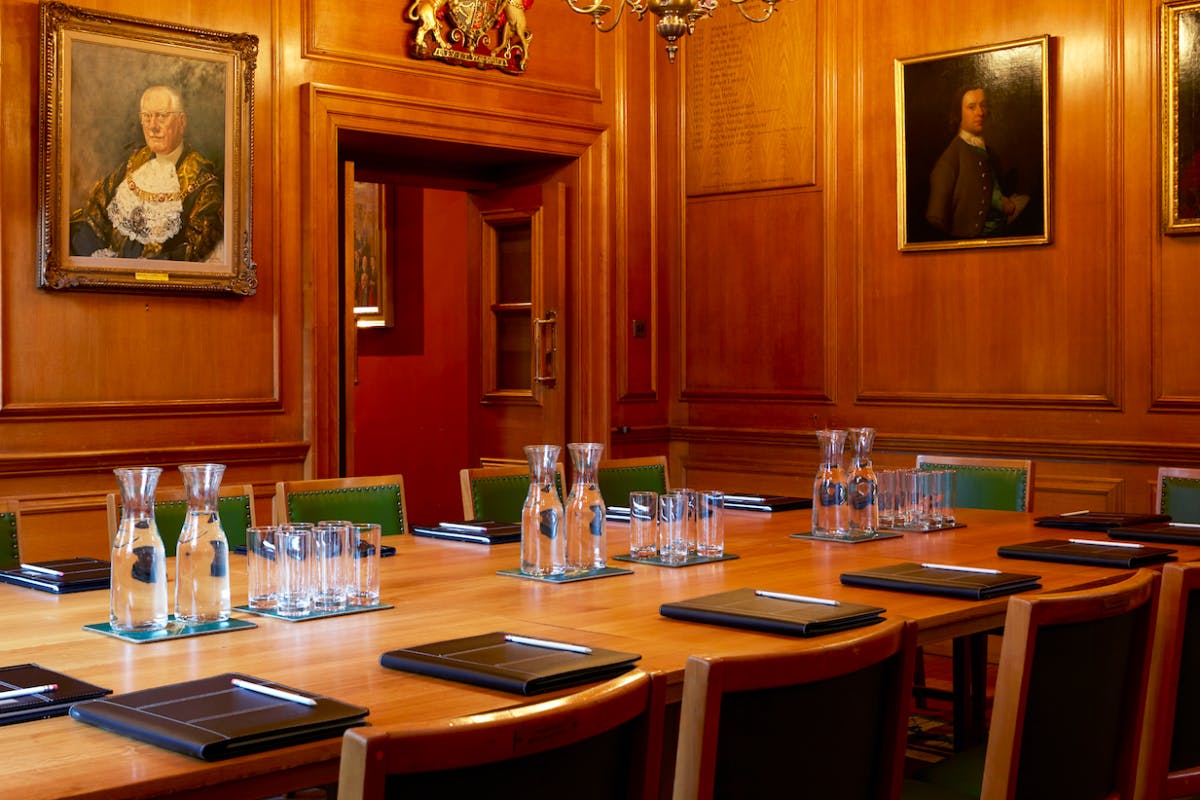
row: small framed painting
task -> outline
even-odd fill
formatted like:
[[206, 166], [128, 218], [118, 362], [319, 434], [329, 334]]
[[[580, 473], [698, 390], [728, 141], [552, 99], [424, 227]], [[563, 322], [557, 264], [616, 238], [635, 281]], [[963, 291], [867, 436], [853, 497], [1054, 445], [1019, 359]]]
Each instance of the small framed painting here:
[[345, 247], [347, 290], [352, 304], [356, 327], [394, 327], [394, 309], [389, 271], [390, 256], [387, 225], [388, 215], [387, 188], [386, 184], [354, 179], [353, 164], [347, 163], [345, 174], [345, 202], [346, 238]]

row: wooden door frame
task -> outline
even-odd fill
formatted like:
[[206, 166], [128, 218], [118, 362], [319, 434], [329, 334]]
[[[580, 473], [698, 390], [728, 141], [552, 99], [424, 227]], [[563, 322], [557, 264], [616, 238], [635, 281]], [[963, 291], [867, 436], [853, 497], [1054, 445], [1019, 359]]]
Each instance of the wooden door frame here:
[[578, 160], [579, 202], [570, 205], [568, 224], [574, 232], [568, 257], [567, 294], [570, 351], [567, 356], [566, 436], [607, 442], [610, 425], [610, 373], [609, 288], [612, 227], [607, 175], [603, 166], [604, 126], [523, 113], [510, 115], [469, 107], [456, 107], [421, 99], [310, 82], [302, 87], [302, 156], [301, 241], [305, 403], [304, 429], [311, 446], [305, 469], [307, 477], [333, 477], [338, 475], [340, 450], [339, 419], [341, 380], [339, 279], [340, 234], [338, 225], [340, 197], [328, 187], [337, 186], [340, 173], [338, 143], [339, 133], [345, 130], [446, 141], [519, 150], [534, 156], [569, 156]]

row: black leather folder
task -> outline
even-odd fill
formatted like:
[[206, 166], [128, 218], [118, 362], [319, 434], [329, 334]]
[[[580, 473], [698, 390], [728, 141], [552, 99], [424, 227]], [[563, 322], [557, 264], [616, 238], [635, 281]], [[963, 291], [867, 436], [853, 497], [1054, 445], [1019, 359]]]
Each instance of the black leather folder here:
[[[212, 761], [341, 735], [346, 729], [362, 724], [369, 710], [239, 673], [227, 673], [216, 676], [183, 682], [75, 704], [69, 711], [73, 718], [122, 735], [194, 757]], [[314, 707], [234, 686], [234, 677], [315, 700]]]
[[958, 570], [941, 567], [927, 567], [917, 563], [907, 562], [853, 572], [843, 573], [840, 577], [842, 584], [874, 588], [954, 597], [976, 600], [989, 599], [1040, 587], [1038, 575], [1001, 572], [996, 573]]
[[1168, 515], [1140, 513], [1088, 511], [1036, 517], [1034, 524], [1038, 526], [1091, 531], [1105, 531], [1117, 527], [1153, 522], [1166, 522], [1170, 520]]
[[780, 495], [768, 495], [737, 493], [725, 493], [724, 507], [730, 509], [769, 512], [812, 508], [812, 500], [808, 498]]
[[471, 520], [459, 522], [442, 522], [435, 526], [413, 526], [414, 535], [434, 538], [473, 542], [484, 544], [498, 544], [519, 541], [521, 537], [521, 525], [517, 523], [503, 523], [490, 520]]
[[41, 693], [0, 700], [0, 725], [4, 725], [64, 715], [68, 712], [71, 704], [104, 696], [111, 693], [110, 689], [100, 687], [36, 664], [28, 663], [0, 668], [0, 692], [50, 685], [57, 685], [56, 689]]
[[812, 601], [805, 598], [785, 599], [757, 595], [755, 589], [743, 588], [660, 605], [660, 615], [670, 618], [798, 636], [812, 636], [881, 622], [885, 608], [845, 602], [832, 605]]
[[1141, 524], [1127, 525], [1109, 529], [1108, 534], [1112, 539], [1195, 545], [1200, 544], [1200, 525], [1163, 522], [1150, 522]]
[[1049, 539], [998, 547], [998, 555], [1008, 558], [1079, 564], [1129, 569], [1174, 560], [1175, 549], [1142, 546], [1131, 546], [1121, 543], [1106, 544], [1102, 543], [1095, 544]]
[[[382, 665], [394, 669], [483, 686], [524, 695], [531, 695], [586, 683], [608, 679], [628, 671], [641, 655], [588, 646], [589, 654], [507, 641], [505, 632], [493, 632], [480, 635], [437, 642], [385, 652], [380, 659]], [[569, 647], [581, 647], [566, 642]]]
[[109, 562], [90, 558], [75, 558], [36, 562], [22, 565], [16, 569], [0, 570], [0, 581], [46, 592], [61, 594], [110, 588], [111, 567]]

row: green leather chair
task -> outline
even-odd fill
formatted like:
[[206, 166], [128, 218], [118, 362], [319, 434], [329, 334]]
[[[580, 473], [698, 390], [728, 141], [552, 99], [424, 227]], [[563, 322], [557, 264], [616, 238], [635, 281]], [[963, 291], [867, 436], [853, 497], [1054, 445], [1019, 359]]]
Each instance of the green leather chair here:
[[1170, 468], [1159, 468], [1158, 473], [1156, 499], [1156, 509], [1158, 513], [1171, 515], [1172, 521], [1194, 523], [1200, 523], [1200, 469]]
[[20, 560], [18, 533], [18, 514], [14, 504], [0, 502], [0, 569], [13, 569], [19, 566]]
[[409, 532], [402, 475], [390, 475], [278, 482], [275, 495], [274, 516], [276, 524], [287, 522], [306, 522], [315, 523], [326, 520], [343, 520], [359, 523], [379, 523], [382, 535], [399, 535]]
[[949, 469], [956, 472], [956, 507], [1016, 511], [1029, 511], [1032, 505], [1032, 483], [1033, 469], [1031, 460], [956, 457], [924, 455], [917, 455], [917, 467], [922, 470]]
[[[523, 506], [529, 489], [529, 469], [522, 467], [482, 467], [464, 469], [460, 471], [464, 518], [511, 523], [521, 523]], [[556, 468], [556, 486], [561, 501], [565, 502], [567, 495], [561, 462]]]
[[628, 506], [630, 493], [634, 491], [653, 491], [661, 494], [669, 489], [666, 457], [662, 456], [606, 460], [600, 463], [597, 472], [598, 485], [606, 505]]
[[[244, 546], [246, 542], [246, 529], [256, 524], [253, 489], [249, 484], [230, 484], [221, 486], [218, 501], [218, 512], [223, 530], [230, 548]], [[155, 521], [168, 558], [175, 555], [178, 541], [186, 517], [187, 503], [181, 488], [157, 491], [155, 498]], [[120, 517], [120, 499], [118, 493], [108, 493], [107, 498], [108, 523], [110, 542], [115, 539]]]

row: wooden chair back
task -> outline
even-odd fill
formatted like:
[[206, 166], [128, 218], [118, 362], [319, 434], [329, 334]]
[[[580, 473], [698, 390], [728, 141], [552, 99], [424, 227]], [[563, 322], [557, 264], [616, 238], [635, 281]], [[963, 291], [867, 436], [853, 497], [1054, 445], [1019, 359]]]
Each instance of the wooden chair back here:
[[[512, 466], [508, 467], [486, 467], [461, 469], [460, 476], [464, 519], [490, 520], [508, 523], [521, 523], [522, 511], [529, 487], [529, 467]], [[556, 486], [561, 500], [565, 502], [567, 493], [562, 462], [556, 465]]]
[[382, 535], [396, 535], [408, 533], [409, 525], [406, 510], [403, 477], [398, 474], [386, 475], [288, 481], [277, 482], [273, 508], [273, 519], [276, 524], [291, 522], [306, 522], [315, 523], [326, 520], [343, 520], [359, 523], [379, 523]]
[[913, 622], [894, 620], [824, 641], [808, 641], [788, 651], [736, 656], [690, 657], [686, 666], [673, 796], [677, 800], [718, 797], [777, 797], [798, 796], [847, 799], [898, 798], [903, 774], [908, 712], [917, 627]]
[[982, 784], [984, 797], [1123, 798], [1132, 798], [1139, 729], [1147, 687], [1150, 634], [1155, 617], [1157, 572], [1141, 570], [1101, 586], [1079, 591], [1026, 597], [1014, 596], [1009, 599]]
[[[219, 490], [218, 511], [223, 531], [231, 548], [245, 545], [247, 528], [256, 525], [253, 488], [251, 484], [222, 484]], [[181, 488], [158, 489], [155, 495], [155, 522], [168, 557], [174, 556], [186, 516], [187, 505], [185, 490]], [[115, 539], [120, 521], [121, 509], [119, 493], [107, 493], [106, 498], [106, 511], [110, 546]]]
[[606, 505], [628, 506], [629, 502], [629, 493], [635, 491], [651, 491], [663, 493], [670, 489], [666, 456], [653, 456], [649, 457], [637, 457], [600, 461], [597, 472], [597, 482]]
[[1136, 796], [1140, 800], [1200, 796], [1200, 564], [1166, 564], [1163, 568], [1158, 611], [1151, 661], [1148, 697], [1138, 762]]
[[442, 722], [389, 728], [354, 728], [344, 734], [338, 788], [339, 800], [373, 800], [386, 797], [462, 797], [515, 796], [530, 800], [655, 798], [658, 794], [665, 701], [665, 676], [633, 671], [617, 678], [555, 699]]
[[1171, 515], [1173, 521], [1196, 523], [1200, 523], [1200, 469], [1178, 468], [1159, 468], [1157, 476], [1156, 498], [1155, 507], [1156, 513]]
[[922, 470], [951, 469], [956, 472], [956, 507], [1017, 511], [1029, 511], [1032, 506], [1033, 484], [1033, 465], [1031, 460], [927, 455], [918, 455], [916, 461], [917, 468]]

